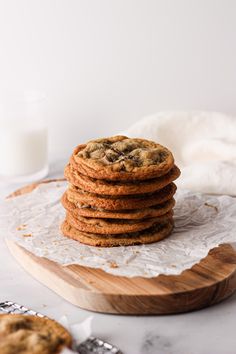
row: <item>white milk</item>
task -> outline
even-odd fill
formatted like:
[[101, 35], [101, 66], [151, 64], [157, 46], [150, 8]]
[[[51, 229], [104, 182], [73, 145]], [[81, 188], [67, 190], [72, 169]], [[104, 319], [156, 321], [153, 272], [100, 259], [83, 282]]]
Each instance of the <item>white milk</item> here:
[[48, 169], [47, 146], [47, 126], [44, 117], [44, 95], [32, 90], [25, 92], [8, 92], [0, 94], [0, 177], [17, 181], [29, 181], [42, 178], [46, 175]]
[[47, 165], [47, 129], [43, 127], [31, 130], [18, 127], [0, 127], [0, 174], [3, 176], [18, 176], [34, 174], [44, 169]]

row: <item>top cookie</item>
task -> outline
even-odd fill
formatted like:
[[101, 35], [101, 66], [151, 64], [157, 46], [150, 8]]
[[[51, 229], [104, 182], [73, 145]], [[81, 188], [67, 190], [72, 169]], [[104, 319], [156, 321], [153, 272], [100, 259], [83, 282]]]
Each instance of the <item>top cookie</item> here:
[[77, 146], [74, 151], [72, 156], [77, 166], [78, 171], [83, 174], [98, 179], [121, 180], [144, 180], [150, 178], [154, 178], [165, 174], [174, 166], [174, 159], [172, 153], [166, 148], [161, 145], [149, 140], [134, 138], [129, 138], [125, 136], [115, 136], [109, 138], [99, 139], [91, 141], [86, 144]]

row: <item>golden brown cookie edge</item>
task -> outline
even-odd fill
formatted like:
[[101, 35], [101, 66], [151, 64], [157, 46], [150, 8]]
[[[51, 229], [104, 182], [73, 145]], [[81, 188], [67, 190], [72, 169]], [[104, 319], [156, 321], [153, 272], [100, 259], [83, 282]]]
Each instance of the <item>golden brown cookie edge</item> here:
[[98, 247], [109, 247], [126, 246], [146, 244], [153, 243], [160, 241], [170, 235], [172, 231], [174, 226], [173, 222], [170, 222], [165, 225], [161, 232], [157, 232], [157, 233], [151, 236], [139, 236], [136, 238], [129, 238], [125, 237], [122, 239], [112, 239], [110, 238], [106, 240], [94, 240], [90, 237], [89, 237], [84, 233], [78, 232], [74, 229], [65, 221], [61, 225], [61, 230], [64, 236], [75, 240], [87, 245]]

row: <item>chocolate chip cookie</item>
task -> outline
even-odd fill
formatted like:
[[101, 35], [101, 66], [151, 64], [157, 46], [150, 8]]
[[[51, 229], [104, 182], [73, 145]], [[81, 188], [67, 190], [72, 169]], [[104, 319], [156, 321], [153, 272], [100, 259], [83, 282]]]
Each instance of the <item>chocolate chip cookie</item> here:
[[67, 191], [67, 197], [70, 202], [75, 203], [79, 207], [91, 206], [97, 208], [101, 208], [107, 210], [127, 210], [147, 207], [159, 204], [171, 199], [176, 191], [176, 184], [172, 183], [157, 192], [146, 194], [141, 194], [122, 196], [113, 196], [96, 194], [87, 192], [77, 187], [70, 185]]
[[47, 318], [42, 318], [35, 316], [30, 316], [15, 314], [0, 314], [0, 354], [11, 354], [15, 353], [20, 354], [59, 354], [63, 348], [71, 347], [72, 343], [72, 338], [66, 329], [56, 322]]
[[72, 226], [65, 220], [61, 226], [61, 230], [64, 235], [75, 240], [80, 242], [91, 246], [104, 247], [126, 246], [153, 243], [161, 240], [169, 236], [172, 231], [173, 227], [173, 220], [166, 223], [154, 225], [147, 229], [140, 231], [131, 233], [111, 234], [101, 234], [89, 233], [83, 232], [78, 230]]
[[149, 140], [129, 138], [125, 136], [115, 136], [109, 138], [99, 139], [91, 141], [86, 144], [77, 146], [74, 151], [70, 161], [76, 170], [80, 171], [83, 175], [98, 179], [103, 179], [123, 181], [134, 180], [136, 181], [154, 178], [164, 175], [170, 171], [174, 164], [174, 159], [172, 153], [166, 148], [161, 145]]
[[166, 175], [159, 177], [151, 179], [140, 181], [114, 181], [97, 179], [85, 176], [80, 173], [70, 164], [68, 164], [65, 169], [65, 176], [68, 181], [72, 184], [84, 190], [92, 193], [110, 195], [130, 195], [144, 193], [150, 193], [159, 190], [163, 188], [178, 178], [180, 174], [180, 171], [177, 166], [174, 165], [170, 171]]
[[172, 198], [163, 203], [152, 206], [145, 208], [126, 210], [107, 210], [100, 208], [93, 207], [89, 205], [85, 205], [80, 207], [74, 203], [70, 202], [67, 197], [67, 192], [65, 192], [61, 198], [61, 202], [63, 206], [66, 210], [70, 212], [76, 217], [80, 215], [81, 216], [97, 218], [102, 218], [125, 219], [141, 219], [154, 217], [163, 215], [167, 213], [172, 210], [175, 204], [174, 198]]
[[173, 211], [169, 211], [169, 212], [161, 216], [145, 219], [123, 219], [93, 218], [89, 217], [77, 216], [77, 217], [72, 213], [67, 212], [66, 219], [69, 224], [78, 230], [91, 233], [102, 234], [114, 234], [127, 233], [139, 231], [144, 230], [150, 227], [155, 224], [160, 223], [166, 222], [172, 220], [173, 215]]

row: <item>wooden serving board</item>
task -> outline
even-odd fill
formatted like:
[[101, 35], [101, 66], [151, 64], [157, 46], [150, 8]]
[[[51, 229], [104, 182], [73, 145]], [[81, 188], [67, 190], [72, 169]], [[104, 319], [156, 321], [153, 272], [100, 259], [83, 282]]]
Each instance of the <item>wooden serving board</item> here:
[[[101, 270], [76, 265], [62, 266], [47, 259], [38, 257], [11, 241], [7, 241], [8, 246], [12, 254], [25, 270], [43, 284], [71, 303], [84, 309], [98, 312], [118, 314], [170, 314], [195, 310], [215, 304], [230, 296], [236, 289], [236, 251], [231, 245], [223, 245], [210, 251], [207, 257], [190, 269], [185, 271], [180, 275], [172, 276], [162, 275], [150, 279], [140, 277], [130, 278], [113, 276]], [[38, 184], [34, 184], [17, 191], [9, 197], [13, 197], [32, 191]], [[52, 181], [43, 181], [47, 183]]]

